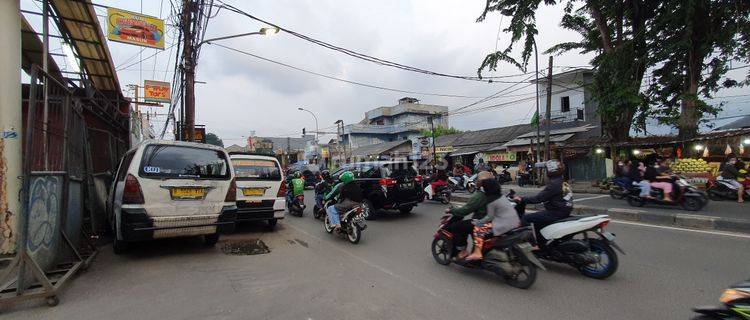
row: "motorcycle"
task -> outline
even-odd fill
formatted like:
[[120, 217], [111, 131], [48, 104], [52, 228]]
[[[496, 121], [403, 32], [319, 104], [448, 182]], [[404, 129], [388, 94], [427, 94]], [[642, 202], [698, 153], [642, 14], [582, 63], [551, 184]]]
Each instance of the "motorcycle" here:
[[[582, 215], [568, 217], [534, 231], [534, 243], [539, 248], [534, 251], [535, 256], [540, 259], [567, 264], [575, 268], [585, 276], [597, 279], [606, 279], [615, 273], [618, 267], [618, 257], [615, 249], [621, 253], [626, 254], [614, 241], [615, 235], [604, 230], [611, 220], [607, 215]], [[515, 191], [511, 190], [508, 197], [515, 206], [518, 216], [522, 217], [525, 212], [525, 202], [512, 200], [515, 196]]]
[[[357, 206], [346, 212], [339, 213], [341, 226], [339, 231], [339, 235], [346, 236], [347, 240], [352, 243], [355, 244], [359, 243], [362, 233], [367, 227], [365, 220], [366, 216], [361, 207], [362, 206]], [[323, 224], [324, 226], [324, 230], [328, 233], [334, 233], [334, 228], [331, 224], [327, 215], [325, 215]], [[336, 203], [330, 200], [324, 204], [326, 208]]]
[[651, 198], [640, 197], [641, 188], [637, 185], [634, 185], [629, 188], [627, 202], [632, 206], [641, 207], [648, 203], [653, 203], [663, 205], [678, 205], [686, 210], [693, 211], [697, 211], [703, 208], [708, 202], [708, 197], [706, 193], [689, 184], [683, 177], [674, 177], [671, 181], [677, 185], [672, 194], [673, 201], [664, 201], [664, 190], [657, 188], [652, 188], [650, 194]]
[[511, 175], [510, 174], [507, 170], [503, 170], [500, 174], [497, 175], [497, 181], [502, 185], [503, 183], [512, 181]]
[[290, 214], [302, 217], [304, 213], [304, 211], [306, 207], [304, 203], [304, 195], [299, 195], [295, 197], [294, 198], [293, 196], [291, 201], [287, 201], [287, 210], [288, 208]]
[[[738, 194], [738, 189], [736, 188], [727, 181], [725, 180], [717, 179], [715, 180], [710, 180], [707, 184], [707, 188], [706, 192], [710, 200], [718, 201], [726, 199], [729, 200], [737, 200]], [[743, 186], [745, 192], [743, 196], [745, 200], [750, 200], [750, 179], [746, 179], [740, 182]]]
[[469, 260], [457, 259], [458, 252], [453, 241], [454, 235], [446, 228], [454, 223], [461, 221], [462, 217], [449, 215], [442, 216], [439, 228], [434, 235], [431, 247], [432, 255], [436, 262], [442, 265], [447, 265], [454, 263], [467, 268], [476, 268], [491, 271], [501, 278], [510, 285], [517, 288], [526, 289], [533, 285], [536, 279], [537, 268], [547, 270], [532, 252], [532, 246], [529, 242], [533, 237], [533, 231], [527, 227], [518, 228], [510, 231], [500, 236], [494, 236], [484, 242], [482, 247], [483, 255], [483, 260]]
[[632, 187], [629, 185], [625, 181], [615, 178], [610, 187], [609, 192], [610, 196], [614, 199], [623, 199], [627, 197], [629, 193], [629, 189]]
[[470, 193], [474, 193], [476, 190], [476, 179], [477, 175], [468, 176], [467, 174], [462, 174], [464, 175], [460, 177], [456, 176], [452, 176], [448, 178], [449, 186], [452, 192], [459, 190], [465, 190]]
[[424, 193], [425, 199], [440, 202], [444, 204], [449, 204], [451, 200], [451, 189], [447, 186], [440, 186], [435, 190], [436, 194], [433, 195], [432, 187], [429, 183], [424, 188]]
[[317, 182], [315, 189], [316, 193], [316, 202], [313, 209], [313, 217], [318, 220], [326, 214], [325, 210], [325, 206], [323, 202], [322, 203], [322, 198], [326, 193], [330, 192], [330, 187], [325, 190], [320, 190], [322, 189], [318, 187], [325, 181]]
[[693, 319], [741, 319], [750, 320], [750, 281], [745, 281], [734, 285], [724, 291], [719, 300], [723, 304], [720, 306], [702, 306], [694, 308], [692, 310], [700, 315]]

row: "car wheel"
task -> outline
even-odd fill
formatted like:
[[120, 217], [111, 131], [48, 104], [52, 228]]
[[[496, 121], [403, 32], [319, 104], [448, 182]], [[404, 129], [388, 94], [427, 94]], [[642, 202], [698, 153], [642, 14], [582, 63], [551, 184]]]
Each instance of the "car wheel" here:
[[267, 221], [268, 229], [270, 230], [274, 230], [278, 222], [278, 219], [270, 219], [268, 220]]
[[113, 250], [114, 254], [119, 255], [126, 253], [128, 248], [128, 243], [122, 240], [118, 240], [117, 237], [118, 232], [117, 231], [118, 226], [117, 226], [116, 222], [117, 221], [113, 222], [113, 228], [112, 232], [114, 236], [113, 237]]
[[399, 210], [402, 214], [407, 214], [411, 213], [414, 207], [415, 206], [410, 206], [406, 207], [400, 207]]
[[206, 246], [214, 246], [218, 241], [220, 237], [220, 234], [218, 233], [213, 233], [215, 234], [204, 235], [204, 242]]
[[376, 219], [375, 209], [372, 202], [370, 200], [364, 199], [361, 205], [364, 216], [365, 214], [366, 220], [372, 220]]

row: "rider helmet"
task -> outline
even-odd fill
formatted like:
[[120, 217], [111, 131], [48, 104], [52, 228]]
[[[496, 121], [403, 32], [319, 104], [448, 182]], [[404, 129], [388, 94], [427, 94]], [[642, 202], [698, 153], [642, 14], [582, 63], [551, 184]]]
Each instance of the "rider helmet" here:
[[293, 177], [296, 179], [301, 178], [302, 174], [301, 176], [301, 172], [298, 171], [294, 173]]
[[562, 174], [564, 170], [564, 165], [560, 162], [557, 160], [552, 159], [554, 160], [549, 160], [545, 162], [545, 166], [547, 170], [547, 176], [552, 177], [558, 176], [562, 175]]
[[330, 177], [330, 172], [327, 170], [323, 170], [321, 173], [321, 178], [325, 180], [328, 180]]
[[348, 171], [346, 171], [342, 173], [340, 177], [341, 182], [345, 183], [349, 183], [353, 181], [354, 180], [354, 176], [352, 172]]

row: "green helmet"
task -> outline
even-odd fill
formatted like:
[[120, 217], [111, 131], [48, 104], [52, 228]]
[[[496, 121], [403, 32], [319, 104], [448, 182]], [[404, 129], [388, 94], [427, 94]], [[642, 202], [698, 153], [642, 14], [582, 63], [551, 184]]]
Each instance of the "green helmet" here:
[[341, 174], [340, 179], [343, 183], [348, 183], [353, 181], [354, 180], [354, 176], [352, 172], [348, 171], [346, 171]]
[[303, 175], [300, 174], [302, 173], [298, 171], [296, 172], [295, 172], [293, 176], [295, 177], [293, 178], [299, 178]]

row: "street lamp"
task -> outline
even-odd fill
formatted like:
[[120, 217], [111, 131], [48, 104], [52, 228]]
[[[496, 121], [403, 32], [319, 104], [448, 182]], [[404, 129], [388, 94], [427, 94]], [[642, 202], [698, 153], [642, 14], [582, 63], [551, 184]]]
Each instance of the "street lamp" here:
[[269, 36], [274, 35], [280, 31], [278, 27], [267, 27], [269, 28], [265, 27], [256, 32], [245, 33], [228, 36], [212, 38], [201, 41], [198, 45], [199, 46], [205, 43], [210, 43], [214, 41], [240, 37], [254, 35], [260, 35]]
[[316, 126], [315, 145], [315, 151], [316, 157], [317, 159], [318, 149], [318, 141], [319, 133], [318, 120], [316, 116], [312, 111], [305, 109], [301, 107], [298, 107], [298, 110], [303, 111], [305, 111], [311, 114], [313, 117], [315, 121]]

